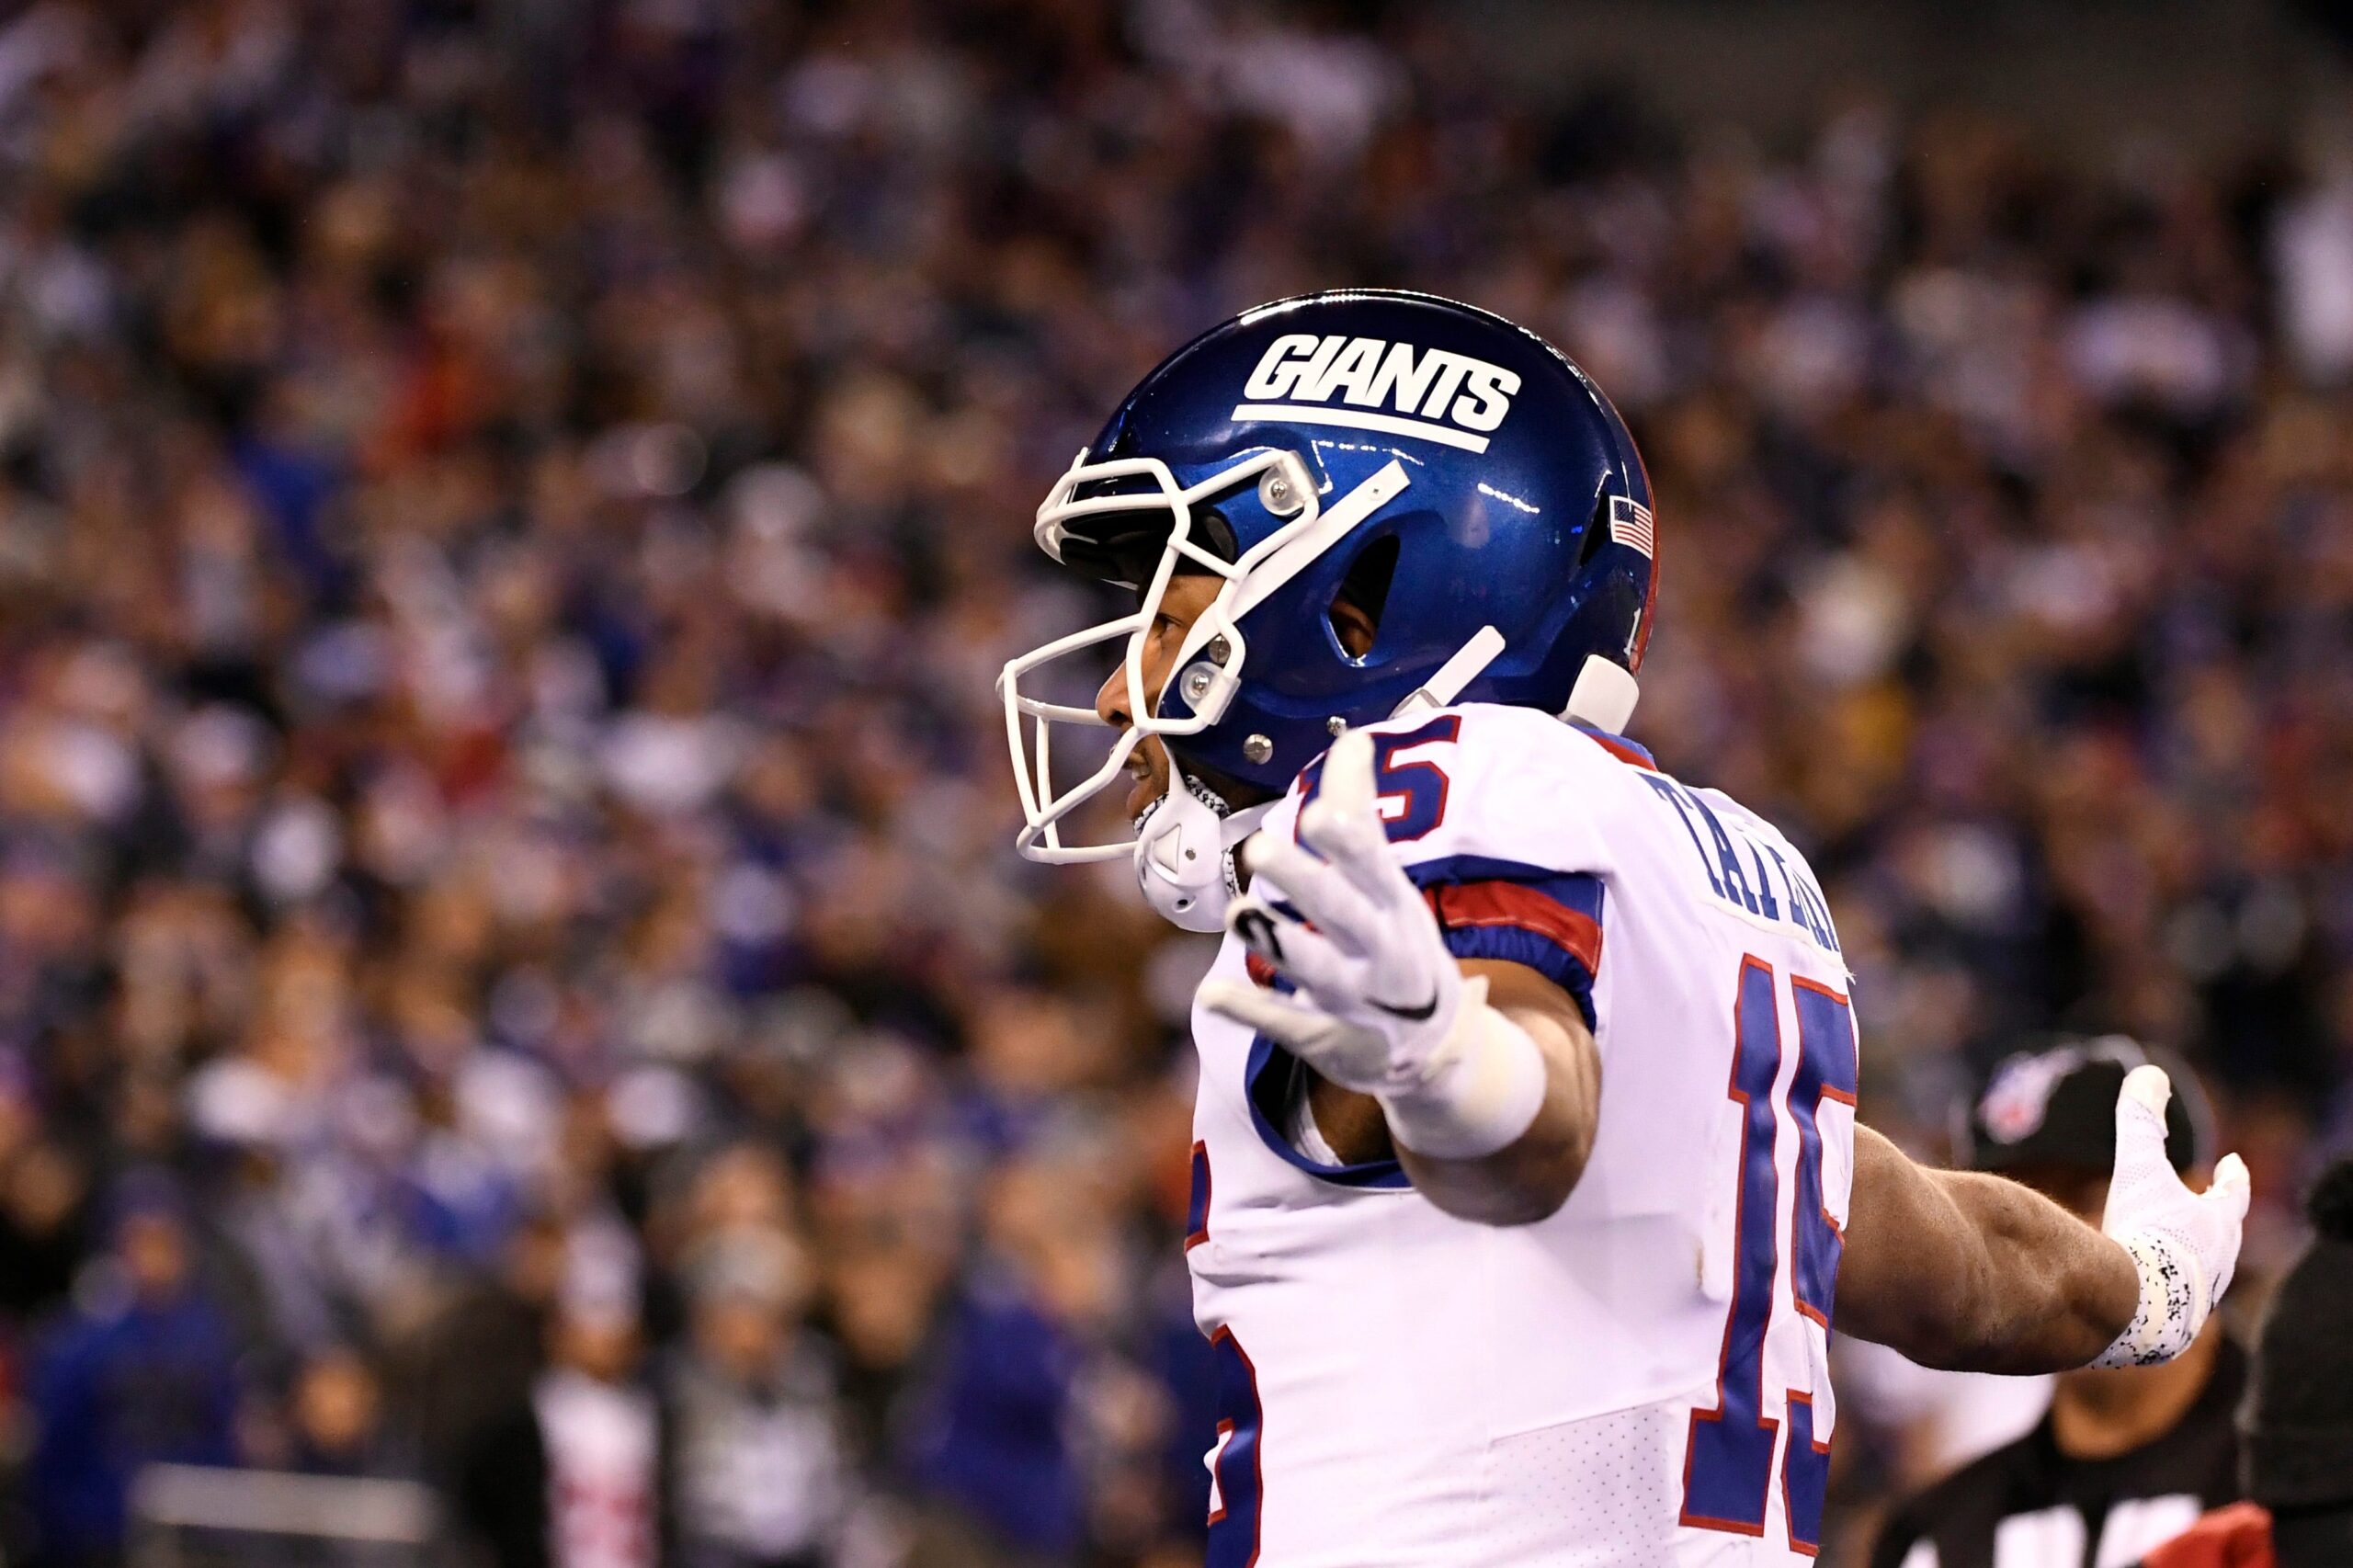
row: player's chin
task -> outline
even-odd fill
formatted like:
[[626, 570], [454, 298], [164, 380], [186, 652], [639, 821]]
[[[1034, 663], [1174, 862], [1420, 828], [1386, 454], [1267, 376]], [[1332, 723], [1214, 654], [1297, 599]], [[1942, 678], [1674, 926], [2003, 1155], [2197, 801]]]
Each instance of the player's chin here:
[[1152, 806], [1161, 800], [1166, 791], [1165, 783], [1155, 778], [1147, 778], [1139, 779], [1132, 784], [1125, 799], [1125, 812], [1131, 820], [1138, 819]]

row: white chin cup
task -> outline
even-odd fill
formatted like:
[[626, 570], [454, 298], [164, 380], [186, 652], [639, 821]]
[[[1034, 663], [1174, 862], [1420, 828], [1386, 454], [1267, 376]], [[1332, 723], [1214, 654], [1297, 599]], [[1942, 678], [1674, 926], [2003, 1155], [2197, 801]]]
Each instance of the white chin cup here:
[[1233, 860], [1233, 848], [1256, 828], [1272, 804], [1222, 812], [1178, 774], [1166, 795], [1143, 816], [1135, 844], [1134, 865], [1142, 894], [1155, 912], [1179, 928], [1200, 933], [1221, 932], [1237, 881]]

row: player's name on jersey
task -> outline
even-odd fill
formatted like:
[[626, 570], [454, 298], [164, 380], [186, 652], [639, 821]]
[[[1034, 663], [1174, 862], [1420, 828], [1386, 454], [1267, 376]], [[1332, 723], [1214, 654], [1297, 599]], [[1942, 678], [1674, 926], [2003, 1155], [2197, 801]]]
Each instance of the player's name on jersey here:
[[1785, 923], [1804, 931], [1824, 951], [1841, 951], [1824, 896], [1807, 869], [1790, 861], [1772, 841], [1750, 831], [1743, 818], [1714, 811], [1701, 795], [1664, 774], [1643, 773], [1641, 778], [1665, 803], [1679, 814], [1698, 858], [1699, 869], [1715, 898], [1754, 918]]

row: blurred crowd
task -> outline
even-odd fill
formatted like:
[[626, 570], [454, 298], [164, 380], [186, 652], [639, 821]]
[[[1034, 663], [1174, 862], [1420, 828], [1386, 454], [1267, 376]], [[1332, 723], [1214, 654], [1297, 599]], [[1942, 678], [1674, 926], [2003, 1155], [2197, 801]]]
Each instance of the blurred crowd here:
[[992, 680], [1003, 659], [1103, 610], [1030, 546], [1034, 504], [1129, 383], [1169, 347], [1243, 305], [1337, 282], [1413, 284], [1479, 302], [1540, 330], [1596, 372], [1643, 438], [1659, 500], [1665, 587], [1636, 733], [1673, 771], [1727, 789], [1788, 828], [1821, 869], [1858, 978], [1868, 1117], [1934, 1155], [1956, 1093], [2025, 1029], [2120, 1028], [2181, 1050], [2208, 1077], [2259, 1192], [2251, 1278], [2292, 1244], [2295, 1189], [2353, 1130], [2353, 145], [2344, 127], [2216, 165], [2150, 142], [2061, 154], [2005, 124], [1841, 102], [1788, 146], [1654, 120], [1607, 89], [1516, 103], [1426, 7], [1350, 16], [1239, 0], [40, 0], [0, 27], [0, 1553], [57, 1565], [119, 1561], [138, 1469], [162, 1460], [422, 1479], [496, 1562], [585, 1568], [1197, 1562], [1209, 1432], [1180, 1255], [1191, 1070], [1182, 1018], [1204, 941], [1158, 928], [1111, 869], [1024, 865]]

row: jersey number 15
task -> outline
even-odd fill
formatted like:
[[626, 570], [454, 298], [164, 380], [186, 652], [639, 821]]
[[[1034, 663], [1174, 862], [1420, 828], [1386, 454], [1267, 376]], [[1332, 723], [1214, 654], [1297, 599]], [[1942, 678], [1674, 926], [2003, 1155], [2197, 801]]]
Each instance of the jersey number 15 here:
[[[1733, 1287], [1721, 1360], [1716, 1406], [1692, 1413], [1685, 1473], [1683, 1524], [1753, 1536], [1764, 1534], [1779, 1423], [1764, 1414], [1765, 1346], [1779, 1285], [1777, 1114], [1772, 1096], [1784, 1052], [1776, 975], [1771, 965], [1751, 955], [1743, 960], [1735, 1006], [1735, 1047], [1728, 1095], [1743, 1112]], [[1824, 1201], [1824, 1140], [1818, 1115], [1824, 1100], [1854, 1106], [1857, 1078], [1855, 1040], [1848, 998], [1813, 981], [1791, 976], [1800, 1057], [1782, 1107], [1800, 1134], [1788, 1285], [1795, 1310], [1828, 1332], [1843, 1237]], [[1790, 1545], [1808, 1556], [1818, 1551], [1831, 1446], [1815, 1437], [1813, 1390], [1784, 1390], [1790, 1430], [1780, 1466]]]

